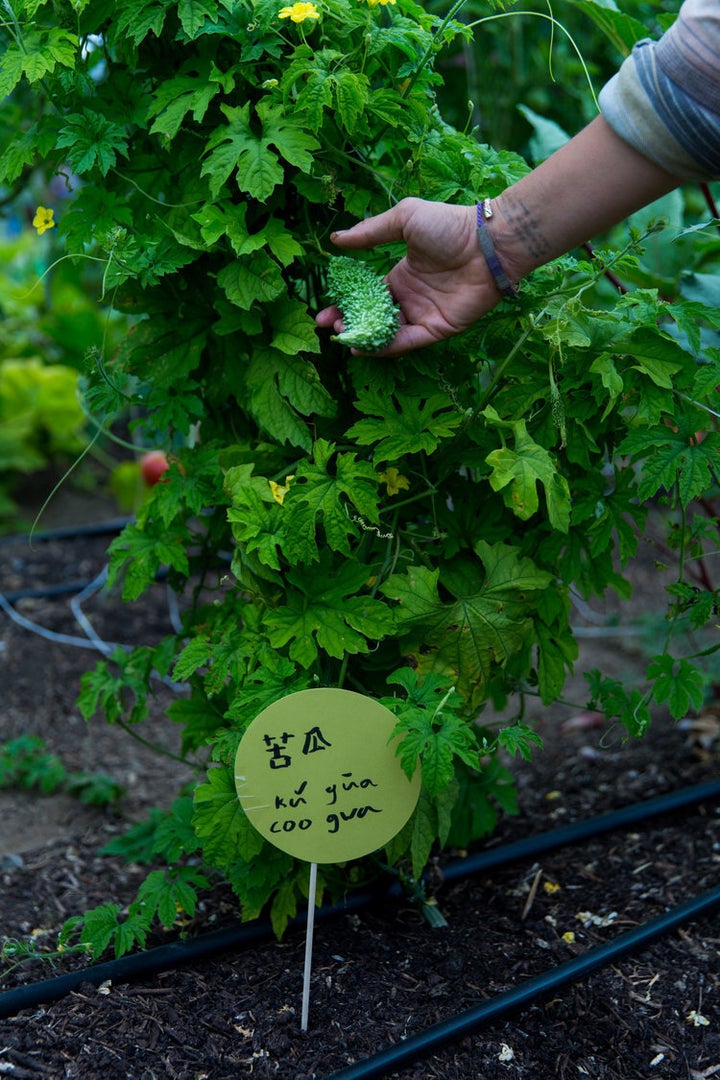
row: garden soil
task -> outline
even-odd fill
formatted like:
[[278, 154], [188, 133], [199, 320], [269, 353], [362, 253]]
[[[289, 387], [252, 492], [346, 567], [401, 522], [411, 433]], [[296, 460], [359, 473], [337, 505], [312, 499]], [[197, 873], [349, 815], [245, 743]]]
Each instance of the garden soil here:
[[[57, 1002], [34, 1005], [0, 1021], [0, 1075], [25, 1080], [229, 1080], [242, 1077], [319, 1080], [562, 964], [716, 885], [720, 868], [720, 802], [709, 802], [555, 852], [443, 884], [444, 854], [433, 866], [428, 887], [448, 925], [432, 928], [409, 901], [391, 900], [316, 925], [308, 1032], [300, 1032], [304, 938], [302, 930], [159, 974], [97, 986], [88, 980]], [[185, 766], [99, 719], [85, 723], [76, 705], [80, 677], [98, 658], [92, 650], [46, 639], [0, 612], [0, 741], [32, 732], [71, 770], [104, 771], [128, 791], [115, 810], [86, 807], [69, 796], [0, 792], [0, 935], [51, 946], [62, 921], [106, 900], [128, 905], [148, 869], [99, 854], [99, 849], [155, 805], [167, 806], [191, 776]], [[392, 1073], [406, 1080], [573, 1080], [720, 1079], [720, 913], [717, 909], [654, 944]], [[597, 667], [628, 685], [641, 684], [647, 656], [662, 646], [664, 597], [655, 546], [648, 542], [631, 573], [635, 589], [629, 615], [617, 619], [617, 605], [574, 612], [583, 654], [567, 692], [574, 705], [533, 710], [545, 746], [529, 762], [511, 762], [519, 790], [519, 814], [504, 818], [480, 851], [719, 776], [720, 724], [712, 709], [679, 725], [660, 714], [644, 741], [624, 741], [621, 731], [584, 712], [588, 692], [581, 671]], [[0, 590], [6, 593], [91, 579], [104, 568], [107, 537], [80, 536], [43, 541], [5, 540], [0, 546]], [[160, 584], [146, 598], [125, 606], [113, 594], [96, 593], [81, 608], [102, 639], [152, 643], [171, 628], [166, 592]], [[236, 922], [239, 914], [230, 892], [218, 886], [201, 904], [193, 920], [147, 942], [152, 946]], [[68, 596], [17, 600], [15, 610], [43, 628], [82, 639]], [[174, 754], [179, 734], [163, 714], [175, 691], [161, 684], [142, 738]], [[0, 992], [80, 966], [72, 957], [54, 969], [36, 960], [3, 975]]]

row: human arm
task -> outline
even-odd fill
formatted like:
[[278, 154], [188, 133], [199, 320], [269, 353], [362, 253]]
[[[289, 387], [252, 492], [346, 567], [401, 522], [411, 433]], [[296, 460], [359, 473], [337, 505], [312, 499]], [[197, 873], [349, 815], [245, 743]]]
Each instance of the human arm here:
[[[493, 216], [485, 226], [508, 278], [518, 281], [532, 270], [597, 235], [686, 180], [720, 178], [720, 2], [716, 0], [686, 0], [675, 23], [658, 42], [641, 41], [600, 94], [601, 114], [561, 149], [492, 202]], [[498, 303], [502, 296], [481, 254], [475, 230], [475, 207], [454, 207], [412, 199], [332, 237], [341, 248], [358, 250], [397, 240], [407, 243], [407, 255], [389, 272], [388, 283], [401, 307], [403, 327], [382, 355], [393, 356], [443, 339], [472, 325]], [[326, 308], [316, 316], [320, 327], [340, 326], [338, 308]]]
[[[517, 282], [528, 273], [625, 218], [629, 214], [678, 186], [681, 180], [639, 153], [613, 131], [601, 116], [596, 118], [556, 153], [492, 201], [493, 216], [485, 223], [503, 268], [510, 279]], [[407, 245], [406, 255], [390, 271], [386, 280], [401, 310], [401, 327], [393, 342], [378, 355], [397, 356], [447, 338], [470, 327], [503, 299], [479, 246], [476, 230], [476, 209], [409, 198], [377, 216], [363, 220], [351, 228], [332, 235], [333, 242], [345, 250], [361, 250], [400, 240]], [[321, 310], [315, 319], [320, 327], [341, 328], [341, 314], [335, 306]]]

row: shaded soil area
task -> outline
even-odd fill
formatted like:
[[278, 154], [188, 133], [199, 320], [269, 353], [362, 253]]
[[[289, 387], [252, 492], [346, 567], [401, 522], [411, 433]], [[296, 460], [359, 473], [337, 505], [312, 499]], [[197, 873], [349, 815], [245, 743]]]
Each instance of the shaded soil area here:
[[[717, 885], [720, 866], [720, 800], [708, 802], [548, 854], [447, 883], [443, 881], [444, 856], [433, 868], [429, 888], [448, 925], [432, 929], [411, 903], [394, 899], [318, 922], [315, 933], [309, 1031], [300, 1032], [304, 936], [302, 931], [158, 974], [96, 986], [89, 981], [56, 1002], [37, 1004], [0, 1020], [0, 1074], [4, 1076], [123, 1080], [228, 1080], [239, 1077], [320, 1080], [546, 972]], [[184, 767], [98, 720], [86, 724], [75, 705], [81, 673], [94, 665], [97, 653], [60, 640], [49, 641], [0, 612], [0, 741], [35, 733], [68, 769], [108, 772], [128, 791], [115, 811], [84, 806], [69, 796], [0, 792], [0, 933], [4, 939], [34, 937], [51, 947], [62, 921], [104, 901], [129, 904], [148, 869], [97, 854], [99, 848], [154, 805], [167, 805], [191, 777]], [[405, 1080], [546, 1080], [720, 1077], [720, 908], [623, 959], [392, 1072]], [[646, 740], [631, 743], [583, 713], [584, 681], [578, 676], [568, 688], [578, 707], [538, 710], [535, 721], [546, 747], [530, 763], [516, 762], [520, 815], [505, 819], [484, 848], [492, 847], [719, 776], [720, 726], [711, 708], [700, 720], [677, 725], [660, 715]], [[638, 564], [633, 618], [644, 615], [642, 626], [596, 626], [589, 612], [577, 612], [583, 653], [577, 672], [596, 666], [622, 681], [641, 680], [647, 650], [660, 633], [664, 600], [650, 554]], [[107, 536], [35, 542], [5, 541], [0, 545], [0, 591], [11, 596], [24, 588], [92, 580], [103, 569]], [[119, 642], [150, 642], [169, 631], [170, 619], [164, 587], [130, 606], [101, 592], [88, 597], [81, 608], [100, 637]], [[16, 599], [14, 609], [29, 621], [59, 634], [83, 638], [68, 596]], [[192, 923], [149, 944], [230, 924], [239, 917], [231, 894], [220, 886], [203, 901]], [[178, 734], [163, 715], [174, 690], [161, 685], [143, 736], [173, 753]], [[4, 974], [0, 991], [44, 979], [62, 971], [34, 962]]]

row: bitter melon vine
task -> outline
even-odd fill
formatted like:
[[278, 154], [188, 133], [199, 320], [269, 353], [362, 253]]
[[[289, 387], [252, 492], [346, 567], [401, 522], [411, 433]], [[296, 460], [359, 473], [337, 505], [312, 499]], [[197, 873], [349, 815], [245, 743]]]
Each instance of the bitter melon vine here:
[[[410, 0], [325, 0], [283, 8], [280, 0], [3, 0], [0, 44], [0, 177], [5, 205], [33, 193], [58, 223], [36, 241], [97, 271], [98, 296], [127, 319], [127, 333], [111, 356], [98, 340], [82, 382], [85, 411], [104, 429], [128, 417], [141, 444], [166, 448], [172, 465], [110, 550], [110, 584], [132, 603], [163, 571], [181, 599], [182, 627], [154, 646], [118, 651], [83, 679], [81, 710], [133, 728], [144, 720], [157, 675], [187, 686], [167, 710], [200, 781], [118, 845], [132, 858], [161, 860], [127, 913], [107, 904], [67, 925], [63, 942], [122, 951], [143, 940], [155, 915], [167, 925], [219, 876], [231, 884], [248, 919], [268, 905], [280, 933], [307, 889], [307, 868], [269, 847], [251, 827], [235, 796], [231, 765], [241, 733], [263, 707], [298, 688], [341, 685], [374, 696], [398, 713], [408, 752], [422, 758], [424, 791], [410, 825], [374, 860], [321, 873], [320, 887], [335, 896], [387, 863], [417, 879], [436, 841], [464, 846], [492, 829], [498, 812], [514, 808], [512, 779], [495, 750], [528, 753], [537, 737], [522, 717], [529, 694], [549, 704], [558, 698], [578, 652], [570, 624], [571, 591], [586, 598], [610, 589], [629, 595], [621, 568], [634, 553], [649, 498], [670, 503], [682, 571], [672, 598], [671, 625], [700, 632], [718, 597], [691, 577], [712, 532], [690, 506], [715, 492], [720, 438], [709, 421], [720, 379], [720, 354], [714, 342], [720, 307], [707, 298], [719, 251], [716, 235], [701, 232], [703, 205], [679, 195], [668, 201], [672, 221], [695, 228], [691, 246], [673, 231], [653, 234], [653, 245], [666, 243], [670, 280], [624, 229], [590, 262], [580, 252], [533, 274], [517, 304], [505, 304], [464, 337], [396, 362], [355, 354], [315, 329], [313, 313], [326, 303], [330, 233], [407, 195], [465, 203], [497, 194], [527, 169], [524, 159], [447, 125], [438, 106], [437, 54], [469, 33], [453, 15], [442, 19]], [[587, 697], [637, 734], [648, 724], [652, 701], [668, 701], [676, 716], [701, 702], [707, 674], [682, 632], [651, 659], [646, 686], [628, 690], [595, 672]], [[644, 28], [603, 4], [601, 26], [626, 47]], [[399, 253], [392, 245], [366, 261], [381, 276]], [[619, 297], [603, 279], [608, 264], [630, 289]], [[575, 4], [594, 18], [597, 4]]]

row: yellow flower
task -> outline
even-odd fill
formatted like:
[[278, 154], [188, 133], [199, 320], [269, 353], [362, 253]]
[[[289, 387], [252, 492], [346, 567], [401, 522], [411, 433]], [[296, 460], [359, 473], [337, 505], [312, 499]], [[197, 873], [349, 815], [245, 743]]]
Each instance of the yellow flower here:
[[387, 493], [391, 496], [398, 494], [401, 489], [408, 490], [410, 486], [409, 481], [404, 475], [400, 474], [396, 467], [391, 467], [379, 475], [380, 481], [385, 483], [387, 487]]
[[396, 0], [366, 0], [369, 6], [373, 8], [379, 5], [384, 6], [390, 4], [392, 5], [396, 4]]
[[546, 894], [551, 895], [557, 892], [561, 891], [562, 887], [558, 884], [550, 881], [543, 882], [543, 887]]
[[299, 24], [303, 22], [307, 19], [320, 19], [320, 14], [315, 4], [301, 0], [280, 10], [278, 14], [280, 19], [290, 18], [294, 23]]
[[271, 491], [273, 499], [280, 505], [283, 505], [284, 498], [294, 478], [294, 475], [290, 475], [285, 478], [285, 485], [281, 485], [272, 480], [268, 481]]
[[56, 224], [54, 220], [54, 213], [53, 209], [48, 209], [42, 206], [38, 206], [32, 224], [36, 229], [40, 236], [47, 230], [53, 228]]
[[562, 940], [567, 943], [570, 944], [575, 942], [575, 933], [572, 931], [568, 931], [562, 935]]

